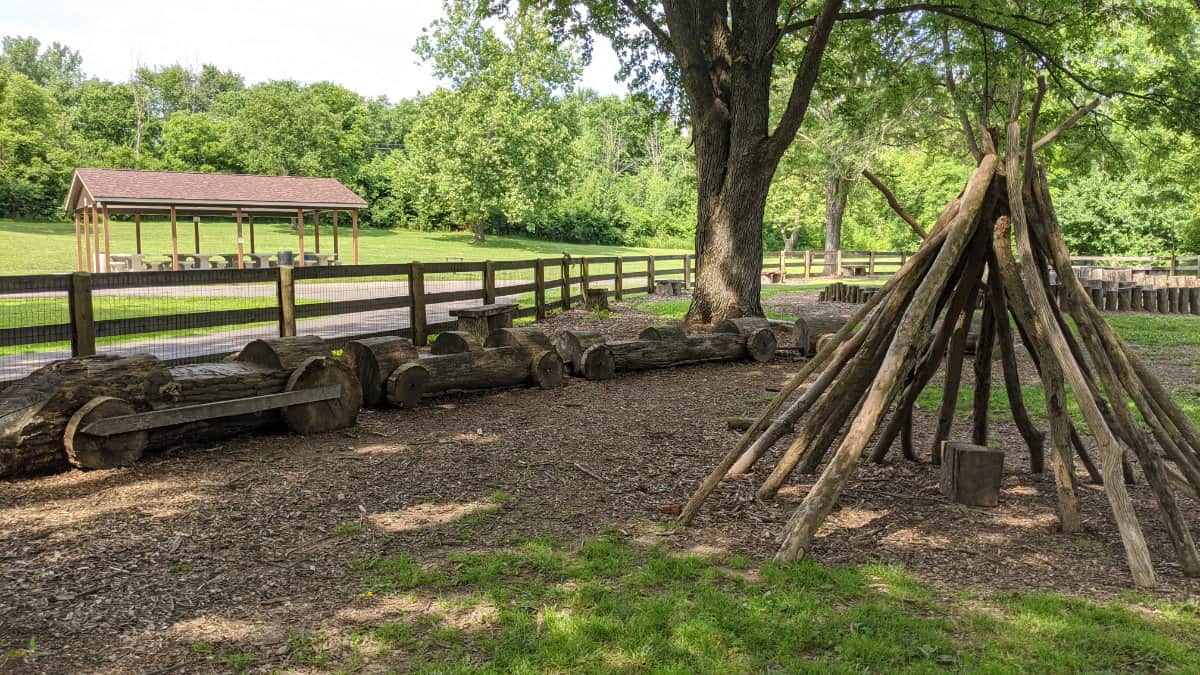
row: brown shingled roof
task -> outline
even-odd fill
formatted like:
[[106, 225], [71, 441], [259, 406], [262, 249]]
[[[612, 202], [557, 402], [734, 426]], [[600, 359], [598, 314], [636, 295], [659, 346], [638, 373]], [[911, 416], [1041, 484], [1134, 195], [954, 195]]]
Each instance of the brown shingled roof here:
[[126, 205], [226, 206], [230, 207], [251, 206], [290, 208], [361, 208], [367, 205], [362, 198], [333, 178], [177, 172], [81, 168], [76, 170], [66, 205], [68, 212], [76, 207], [84, 190], [96, 202], [115, 206]]

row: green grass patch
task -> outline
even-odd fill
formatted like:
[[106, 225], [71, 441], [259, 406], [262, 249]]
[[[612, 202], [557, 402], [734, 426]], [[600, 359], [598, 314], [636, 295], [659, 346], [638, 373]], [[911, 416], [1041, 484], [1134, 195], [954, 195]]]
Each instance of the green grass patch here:
[[[664, 547], [644, 547], [606, 536], [567, 551], [549, 542], [531, 542], [511, 550], [456, 555], [439, 566], [424, 567], [401, 555], [357, 565], [364, 586], [429, 600], [429, 612], [362, 629], [356, 635], [370, 637], [384, 649], [404, 649], [420, 672], [650, 671], [659, 672], [940, 672], [946, 670], [997, 672], [1058, 672], [1136, 670], [1192, 671], [1200, 667], [1200, 612], [1193, 606], [1138, 598], [1103, 604], [1047, 593], [941, 600], [897, 565], [824, 566], [811, 562], [765, 564], [754, 575], [732, 572], [751, 568], [750, 560], [736, 556], [727, 561], [677, 554]], [[490, 617], [475, 629], [446, 626], [443, 612], [464, 606], [486, 608]]]
[[[359, 247], [361, 264], [403, 263], [415, 260], [428, 262], [455, 261], [506, 260], [561, 256], [565, 251], [573, 256], [658, 255], [675, 255], [691, 252], [683, 249], [638, 248], [556, 242], [508, 236], [489, 236], [484, 243], [475, 243], [470, 232], [421, 231], [396, 229], [360, 228]], [[0, 250], [0, 270], [30, 274], [74, 271], [76, 264], [74, 224], [67, 222], [32, 222], [0, 219], [0, 239], [6, 243]], [[298, 250], [297, 236], [289, 224], [259, 220], [256, 224], [256, 251]], [[236, 251], [234, 223], [206, 219], [201, 225], [201, 251], [221, 253]], [[143, 218], [143, 251], [148, 255], [169, 254], [171, 248], [169, 223], [165, 219]], [[112, 221], [110, 229], [110, 250], [114, 253], [134, 253], [135, 243], [133, 222]], [[351, 248], [348, 222], [339, 228], [342, 258], [349, 261]], [[186, 253], [193, 250], [191, 224], [180, 226], [180, 250]], [[322, 251], [331, 252], [333, 247], [332, 228], [328, 222], [321, 227]], [[306, 232], [306, 250], [311, 250], [313, 229], [310, 222]]]
[[1200, 316], [1170, 315], [1166, 316], [1135, 313], [1109, 313], [1104, 315], [1105, 319], [1123, 339], [1131, 343], [1146, 346], [1200, 346]]

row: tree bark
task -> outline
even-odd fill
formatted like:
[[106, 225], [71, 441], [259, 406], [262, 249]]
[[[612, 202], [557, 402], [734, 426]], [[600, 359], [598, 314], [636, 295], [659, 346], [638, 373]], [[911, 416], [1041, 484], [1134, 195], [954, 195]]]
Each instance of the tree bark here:
[[824, 258], [826, 275], [836, 274], [835, 264], [835, 254], [841, 247], [843, 219], [851, 183], [835, 171], [830, 171], [826, 178], [825, 193], [825, 237], [824, 246], [826, 254]]

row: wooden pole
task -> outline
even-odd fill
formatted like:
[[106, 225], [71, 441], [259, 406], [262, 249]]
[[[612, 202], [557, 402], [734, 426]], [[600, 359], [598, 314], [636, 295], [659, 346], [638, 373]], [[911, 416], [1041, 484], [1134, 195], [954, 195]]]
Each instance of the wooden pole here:
[[332, 213], [332, 225], [333, 249], [334, 259], [337, 259], [339, 255], [339, 232], [338, 211], [334, 210]]
[[198, 216], [193, 216], [194, 242], [194, 251], [197, 255], [201, 252], [200, 243], [200, 217]]
[[84, 267], [86, 272], [91, 272], [93, 263], [92, 261], [90, 225], [90, 219], [89, 210], [86, 206], [82, 209], [83, 229], [83, 240], [85, 248], [85, 263]]
[[305, 267], [305, 260], [304, 237], [305, 223], [302, 209], [297, 210], [296, 222], [298, 233], [299, 259], [297, 264], [301, 267]]
[[92, 207], [92, 222], [94, 262], [93, 268], [95, 272], [102, 272], [100, 260], [101, 253], [100, 232], [100, 219], [99, 208], [97, 204], [93, 202]]
[[352, 233], [353, 255], [353, 262], [356, 266], [359, 262], [358, 231], [358, 226], [357, 209], [353, 209], [351, 212], [352, 218]]
[[314, 209], [314, 244], [316, 253], [320, 253], [320, 229], [319, 210]]
[[81, 219], [79, 210], [75, 208], [74, 213], [75, 236], [77, 253], [77, 271], [84, 271], [83, 251], [81, 237]]
[[238, 269], [244, 269], [244, 258], [242, 220], [242, 211], [239, 207], [235, 212], [236, 226], [237, 263]]
[[90, 274], [73, 274], [68, 289], [68, 298], [71, 351], [72, 356], [87, 356], [95, 354], [95, 329]]
[[141, 227], [141, 217], [140, 213], [135, 213], [134, 217], [135, 229], [135, 245], [137, 254], [142, 254]]
[[249, 213], [248, 217], [250, 234], [250, 250], [251, 254], [256, 253], [255, 236], [254, 215]]
[[178, 239], [176, 211], [176, 207], [172, 205], [169, 210], [170, 223], [171, 227], [172, 251], [172, 267], [173, 271], [179, 271]]
[[111, 272], [110, 236], [109, 227], [109, 213], [107, 205], [102, 207], [103, 217], [103, 221], [102, 225], [103, 229], [104, 249], [105, 262], [104, 267], [104, 272]]
[[277, 296], [279, 311], [279, 333], [281, 337], [290, 337], [296, 335], [295, 308], [295, 296], [294, 283], [292, 274], [293, 268], [287, 264], [278, 266], [277, 287]]
[[410, 300], [410, 324], [413, 344], [419, 347], [427, 345], [426, 318], [426, 311], [424, 285], [423, 264], [418, 261], [413, 261], [410, 266], [409, 286]]

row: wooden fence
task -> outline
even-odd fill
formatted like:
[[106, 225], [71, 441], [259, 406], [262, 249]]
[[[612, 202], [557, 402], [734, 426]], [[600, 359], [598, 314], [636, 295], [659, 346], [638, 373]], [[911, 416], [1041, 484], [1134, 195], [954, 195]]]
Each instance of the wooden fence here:
[[[838, 250], [840, 251], [802, 250], [764, 253], [762, 273], [774, 280], [781, 280], [789, 277], [854, 276], [892, 274], [902, 266], [913, 252]], [[1073, 256], [1071, 260], [1074, 267], [1100, 269], [1127, 269], [1145, 273], [1175, 276], [1200, 276], [1200, 255], [1183, 256], [1132, 257], [1126, 256]]]
[[0, 381], [17, 378], [50, 361], [74, 354], [151, 352], [171, 364], [219, 360], [256, 336], [317, 334], [336, 346], [352, 339], [378, 335], [402, 335], [423, 346], [431, 335], [456, 327], [448, 312], [453, 307], [501, 300], [518, 304], [517, 317], [541, 318], [580, 302], [583, 288], [605, 287], [613, 300], [653, 292], [656, 279], [680, 279], [689, 286], [695, 270], [691, 255], [540, 258], [531, 260], [462, 262], [454, 261], [326, 267], [200, 270], [15, 276], [0, 277], [0, 308], [6, 315], [0, 322]]

